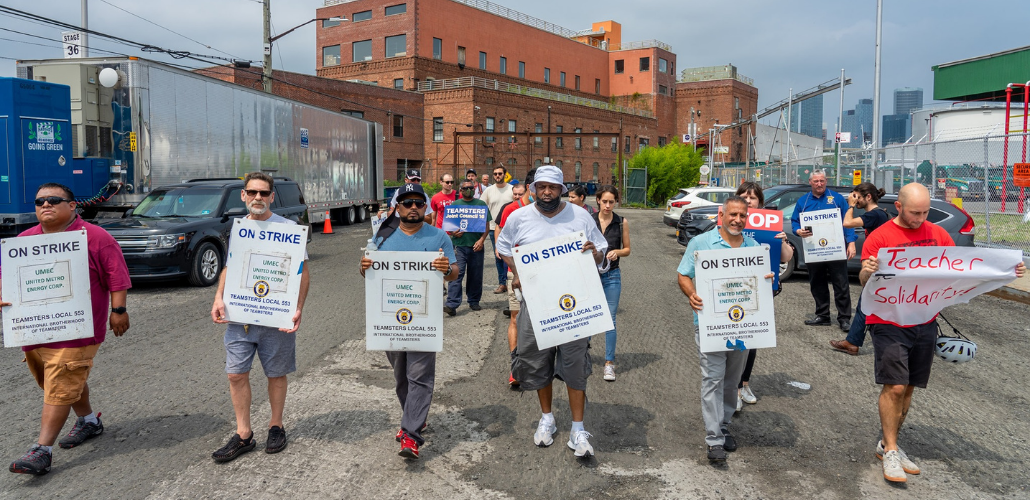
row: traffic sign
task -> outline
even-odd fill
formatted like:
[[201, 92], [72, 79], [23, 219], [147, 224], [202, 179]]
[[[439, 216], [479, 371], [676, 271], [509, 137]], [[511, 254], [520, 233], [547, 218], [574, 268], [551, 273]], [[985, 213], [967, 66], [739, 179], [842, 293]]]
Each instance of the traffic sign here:
[[83, 34], [78, 31], [67, 31], [62, 33], [63, 48], [64, 58], [82, 58], [83, 56], [82, 46]]
[[1030, 163], [1017, 163], [1013, 165], [1013, 182], [1015, 186], [1022, 187], [1030, 187]]
[[853, 173], [853, 185], [857, 186], [858, 185], [862, 183], [862, 171], [860, 170], [854, 170]]
[[707, 175], [711, 172], [711, 168], [707, 165], [702, 165], [699, 170], [700, 174], [703, 175]]
[[691, 135], [689, 134], [683, 134], [682, 137], [682, 141], [683, 143], [687, 143], [691, 142]]
[[851, 132], [838, 132], [835, 136], [835, 143], [851, 143]]

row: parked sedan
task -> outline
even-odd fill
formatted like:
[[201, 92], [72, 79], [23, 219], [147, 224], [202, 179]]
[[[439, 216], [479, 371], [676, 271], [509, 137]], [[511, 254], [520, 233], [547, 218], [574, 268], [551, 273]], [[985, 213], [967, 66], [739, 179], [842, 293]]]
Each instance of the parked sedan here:
[[[802, 248], [802, 239], [792, 232], [790, 219], [793, 214], [798, 198], [811, 189], [806, 185], [782, 185], [765, 189], [766, 207], [782, 210], [784, 214], [784, 228], [788, 241], [796, 250], [790, 262], [781, 264], [780, 275], [781, 281], [786, 280], [797, 270], [807, 270], [804, 258], [804, 251], [797, 251]], [[946, 201], [933, 199], [927, 220], [939, 225], [949, 233], [957, 246], [974, 246], [974, 222], [967, 212]], [[697, 235], [715, 228], [718, 207], [707, 207], [682, 216], [677, 228], [677, 241], [683, 245], [687, 245], [690, 239]], [[861, 250], [865, 237], [865, 230], [859, 227], [856, 231], [856, 256], [848, 261], [849, 273], [857, 275], [861, 268]], [[891, 194], [881, 199], [878, 205], [883, 208], [893, 217], [898, 214], [894, 204], [898, 196]], [[851, 192], [851, 187], [828, 187], [845, 196]], [[860, 216], [864, 211], [856, 210], [854, 216]]]
[[690, 211], [700, 207], [717, 206], [721, 204], [736, 191], [732, 188], [706, 187], [695, 187], [693, 188], [684, 188], [667, 201], [667, 210], [663, 217], [663, 222], [670, 227], [676, 227], [681, 214], [686, 211]]

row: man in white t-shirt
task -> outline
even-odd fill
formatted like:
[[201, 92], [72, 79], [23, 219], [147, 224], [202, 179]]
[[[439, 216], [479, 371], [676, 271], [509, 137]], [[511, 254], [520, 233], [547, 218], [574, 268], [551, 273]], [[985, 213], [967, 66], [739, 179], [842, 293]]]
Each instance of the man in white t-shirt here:
[[[486, 203], [491, 216], [489, 224], [489, 236], [492, 244], [496, 249], [494, 238], [494, 232], [497, 226], [495, 222], [500, 215], [500, 208], [513, 201], [512, 186], [504, 181], [507, 174], [506, 168], [502, 166], [496, 166], [492, 172], [494, 183], [485, 189], [480, 198]], [[498, 279], [498, 287], [494, 290], [495, 294], [507, 293], [507, 268], [503, 260], [495, 257], [495, 263]]]
[[[551, 412], [553, 393], [553, 378], [559, 378], [566, 383], [572, 419], [572, 428], [567, 445], [580, 457], [594, 454], [593, 449], [588, 440], [591, 436], [583, 427], [586, 381], [592, 371], [590, 362], [588, 337], [545, 349], [538, 349], [530, 312], [522, 299], [517, 320], [517, 349], [512, 365], [513, 375], [523, 390], [536, 390], [542, 413], [534, 438], [535, 445], [543, 447], [551, 445], [557, 429]], [[561, 170], [554, 166], [546, 165], [536, 169], [534, 181], [528, 188], [535, 194], [536, 203], [515, 210], [508, 218], [497, 239], [497, 250], [513, 272], [512, 288], [520, 290], [518, 267], [512, 257], [514, 247], [582, 231], [588, 239], [582, 251], [590, 251], [600, 271], [605, 271], [608, 265], [604, 257], [607, 250], [607, 242], [591, 216], [581, 208], [562, 201], [560, 196], [568, 190], [564, 185]]]

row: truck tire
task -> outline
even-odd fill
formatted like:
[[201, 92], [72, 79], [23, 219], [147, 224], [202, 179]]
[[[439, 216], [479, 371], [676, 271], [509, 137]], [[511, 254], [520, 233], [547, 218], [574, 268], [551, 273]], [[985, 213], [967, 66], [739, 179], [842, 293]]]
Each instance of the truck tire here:
[[363, 205], [356, 207], [356, 220], [359, 224], [365, 222], [368, 218], [368, 210], [366, 206]]
[[194, 254], [192, 261], [190, 263], [190, 271], [188, 279], [189, 283], [194, 286], [208, 287], [214, 284], [218, 281], [222, 268], [222, 261], [220, 253], [216, 246], [210, 242], [203, 242]]
[[343, 208], [342, 221], [344, 225], [351, 225], [355, 223], [356, 217], [356, 211], [354, 206]]

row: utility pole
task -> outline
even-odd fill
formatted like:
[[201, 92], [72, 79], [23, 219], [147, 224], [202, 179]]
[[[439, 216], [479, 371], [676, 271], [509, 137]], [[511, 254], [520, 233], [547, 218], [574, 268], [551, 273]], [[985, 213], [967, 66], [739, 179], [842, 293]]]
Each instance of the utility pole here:
[[270, 0], [263, 0], [263, 32], [264, 54], [262, 75], [263, 92], [272, 93], [272, 49], [270, 27]]
[[882, 17], [882, 0], [877, 0], [875, 53], [874, 76], [873, 119], [872, 130], [873, 149], [872, 162], [872, 166], [874, 173], [877, 165], [877, 157], [876, 148], [880, 147], [880, 99], [880, 73]]
[[88, 0], [81, 0], [81, 27], [83, 30], [80, 43], [80, 51], [83, 57], [89, 57], [87, 40], [88, 20]]
[[[837, 128], [837, 134], [842, 133], [842, 123], [844, 98], [845, 76], [845, 71], [842, 67], [840, 81], [840, 100], [838, 121]], [[836, 185], [840, 185], [840, 169], [841, 143], [839, 140], [839, 136], [835, 136], [836, 154]]]
[[690, 109], [690, 116], [691, 120], [690, 127], [688, 131], [690, 135], [692, 148], [696, 149], [696, 138], [695, 115], [695, 110], [693, 106]]
[[[793, 97], [792, 88], [790, 88], [789, 92], [787, 112], [786, 135], [786, 146], [787, 146], [785, 170], [789, 170], [790, 166], [790, 157], [791, 149], [790, 138], [792, 118], [792, 101]], [[799, 117], [799, 123], [800, 121], [800, 115]]]

